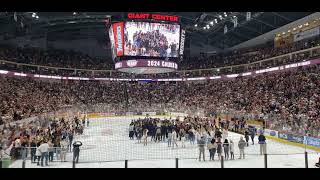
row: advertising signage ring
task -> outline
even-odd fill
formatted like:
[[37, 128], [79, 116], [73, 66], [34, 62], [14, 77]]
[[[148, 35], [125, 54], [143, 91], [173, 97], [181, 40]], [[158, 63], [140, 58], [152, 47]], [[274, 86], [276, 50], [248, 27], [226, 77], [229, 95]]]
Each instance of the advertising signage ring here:
[[165, 21], [178, 22], [179, 20], [178, 16], [168, 15], [157, 14], [143, 13], [128, 13], [127, 17], [130, 19], [149, 19], [159, 21]]

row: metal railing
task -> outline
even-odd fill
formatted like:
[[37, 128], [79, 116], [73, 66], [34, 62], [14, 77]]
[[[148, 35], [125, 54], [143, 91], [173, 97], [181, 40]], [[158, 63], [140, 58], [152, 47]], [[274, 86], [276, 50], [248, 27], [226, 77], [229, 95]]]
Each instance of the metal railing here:
[[[248, 168], [286, 168], [291, 167], [306, 168], [313, 167], [317, 160], [318, 153], [312, 152], [282, 153], [266, 153], [262, 154], [258, 153], [253, 153], [246, 149], [242, 159], [239, 153], [233, 153], [234, 158], [230, 158], [230, 154], [226, 156], [223, 151], [220, 155], [216, 154], [213, 161], [209, 158], [209, 152], [205, 149], [205, 159], [199, 157], [199, 152], [196, 150], [194, 155], [188, 157], [179, 155], [175, 156], [170, 156], [158, 158], [154, 157], [136, 158], [129, 158], [124, 156], [123, 158], [114, 159], [86, 160], [87, 156], [91, 156], [88, 154], [84, 154], [81, 149], [79, 158], [79, 162], [76, 162], [73, 157], [74, 156], [72, 152], [67, 152], [67, 161], [60, 161], [58, 153], [54, 151], [51, 155], [47, 154], [36, 157], [34, 162], [31, 161], [30, 152], [28, 152], [28, 156], [15, 159], [14, 165], [8, 166], [6, 162], [9, 160], [0, 159], [0, 168], [34, 168], [38, 167], [57, 168], [82, 168], [87, 167], [91, 168], [104, 167], [137, 168], [141, 167], [170, 168]], [[203, 161], [206, 161], [210, 163], [204, 163]], [[26, 151], [30, 151], [28, 147]], [[52, 156], [52, 161], [49, 157]], [[198, 149], [196, 145], [195, 149]]]

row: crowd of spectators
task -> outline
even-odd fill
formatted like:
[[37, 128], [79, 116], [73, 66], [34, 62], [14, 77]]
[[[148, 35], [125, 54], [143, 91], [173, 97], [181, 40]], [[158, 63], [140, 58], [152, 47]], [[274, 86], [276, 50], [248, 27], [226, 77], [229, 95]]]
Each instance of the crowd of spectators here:
[[[77, 118], [53, 120], [43, 119], [39, 121], [21, 125], [10, 125], [10, 123], [30, 117], [38, 116], [45, 113], [56, 112], [66, 107], [82, 107], [84, 112], [93, 107], [98, 108], [101, 112], [158, 111], [169, 112], [180, 111], [192, 115], [196, 115], [200, 112], [205, 115], [214, 114], [228, 114], [236, 126], [243, 127], [245, 124], [244, 117], [257, 117], [263, 119], [268, 128], [303, 135], [307, 134], [316, 137], [320, 137], [320, 68], [318, 64], [307, 67], [302, 67], [288, 71], [277, 72], [270, 74], [262, 74], [251, 77], [242, 77], [226, 80], [216, 80], [193, 82], [115, 82], [47, 80], [0, 76], [0, 123], [1, 127], [0, 136], [1, 149], [10, 149], [9, 154], [16, 159], [23, 155], [21, 148], [33, 144], [35, 147], [47, 142], [51, 147], [59, 147], [63, 141], [71, 146], [70, 139], [76, 130], [81, 133], [83, 126]], [[1, 70], [8, 70], [42, 74], [57, 75], [95, 77], [123, 77], [154, 78], [206, 76], [229, 73], [241, 72], [283, 64], [298, 62], [310, 58], [319, 56], [320, 50], [312, 53], [306, 52], [280, 58], [278, 62], [273, 61], [241, 68], [217, 72], [207, 70], [178, 72], [159, 75], [130, 75], [118, 72], [98, 72], [43, 68], [6, 63], [0, 64]], [[97, 58], [93, 58], [79, 53], [56, 50], [46, 51], [30, 48], [24, 48], [0, 47], [0, 59], [22, 63], [60, 67], [93, 69], [112, 69], [114, 63]], [[197, 60], [183, 62], [182, 66], [186, 69], [217, 67], [254, 62], [264, 59], [317, 46], [319, 42], [319, 37], [306, 41], [302, 41], [280, 48], [264, 48], [245, 50], [225, 55], [216, 55], [212, 57], [202, 57], [201, 62]], [[190, 132], [210, 131], [210, 123], [216, 124], [216, 119], [186, 118], [183, 124], [175, 124], [178, 135], [181, 129], [190, 136], [191, 142], [193, 138]], [[157, 126], [157, 120], [144, 121], [144, 124], [139, 120], [134, 122], [136, 137], [143, 136], [142, 126]], [[32, 160], [46, 155], [35, 155], [37, 149], [32, 149]], [[167, 121], [163, 125], [172, 126], [171, 121]], [[153, 135], [157, 128], [149, 128]], [[160, 141], [164, 137], [160, 127]], [[49, 151], [50, 158], [53, 151]], [[203, 123], [204, 127], [198, 127]], [[54, 153], [59, 154], [56, 150]]]
[[198, 112], [202, 112], [205, 114], [227, 112], [234, 112], [233, 115], [242, 114], [253, 114], [268, 118], [271, 127], [275, 129], [303, 134], [307, 132], [315, 136], [319, 136], [320, 129], [320, 99], [319, 95], [320, 79], [319, 74], [320, 70], [318, 64], [313, 66], [269, 74], [263, 74], [252, 77], [243, 77], [227, 80], [215, 80], [196, 82], [149, 83], [133, 82], [113, 82], [79, 81], [44, 81], [25, 78], [0, 77], [0, 110], [2, 123], [18, 120], [43, 113], [56, 111], [66, 106], [88, 106], [101, 104], [101, 106], [108, 105], [107, 111], [120, 112], [118, 111], [126, 112], [133, 109], [144, 111], [149, 108], [160, 109], [163, 111], [183, 111], [190, 114]]
[[157, 118], [147, 117], [143, 119], [132, 120], [129, 127], [129, 138], [132, 140], [136, 139], [138, 143], [142, 143], [146, 146], [148, 143], [148, 137], [151, 137], [151, 141], [158, 142], [168, 142], [168, 147], [173, 148], [180, 146], [185, 149], [188, 143], [192, 145], [198, 144], [200, 152], [199, 157], [200, 161], [202, 153], [205, 161], [204, 148], [206, 144], [210, 155], [210, 160], [214, 160], [215, 154], [217, 154], [219, 161], [223, 151], [225, 155], [225, 160], [229, 160], [229, 150], [231, 154], [231, 160], [234, 153], [233, 141], [230, 138], [230, 145], [229, 142], [228, 131], [230, 131], [245, 134], [246, 142], [242, 141], [244, 143], [241, 149], [245, 146], [249, 146], [249, 135], [253, 145], [256, 134], [261, 134], [255, 127], [247, 125], [244, 119], [239, 120], [235, 119], [227, 120], [215, 117], [196, 117], [198, 116], [190, 117], [191, 116], [173, 119], [165, 119], [161, 120]]
[[253, 48], [238, 50], [222, 54], [215, 55], [207, 57], [206, 56], [202, 56], [185, 60], [181, 66], [182, 69], [201, 69], [228, 66], [252, 63], [258, 61], [293, 52], [314, 47], [319, 46], [320, 42], [320, 36], [315, 36], [317, 37], [296, 42], [279, 47], [276, 48], [272, 46], [256, 48]]
[[45, 50], [37, 48], [27, 47], [23, 48], [19, 47], [13, 47], [1, 45], [0, 50], [0, 59], [3, 60], [11, 61], [19, 63], [22, 63], [34, 65], [39, 65], [53, 67], [85, 69], [93, 69], [91, 70], [98, 69], [112, 69], [114, 64], [113, 65], [113, 61], [106, 58], [90, 57], [89, 55], [83, 54], [79, 52], [55, 49]]
[[[240, 66], [231, 68], [222, 68], [228, 66], [252, 63], [269, 58], [317, 46], [319, 47], [320, 37], [310, 39], [300, 41], [277, 48], [270, 46], [265, 47], [253, 48], [214, 55], [209, 57], [205, 56], [201, 56], [197, 58], [188, 58], [179, 63], [179, 69], [182, 69], [183, 71], [161, 74], [149, 75], [141, 75], [131, 74], [114, 71], [114, 62], [108, 58], [96, 58], [76, 52], [60, 50], [50, 50], [46, 51], [34, 48], [28, 48], [0, 47], [0, 60], [12, 61], [18, 63], [24, 63], [27, 65], [21, 65], [6, 63], [4, 62], [0, 63], [0, 68], [4, 70], [9, 70], [35, 74], [89, 77], [102, 77], [125, 78], [156, 78], [189, 77], [210, 76], [231, 73], [238, 73], [275, 66], [298, 62], [308, 59], [319, 57], [320, 53], [319, 49], [317, 50], [309, 51], [295, 54], [290, 57], [289, 55], [278, 59], [274, 61], [270, 61], [266, 62]], [[219, 70], [198, 70], [196, 69], [207, 69], [209, 68], [219, 68]], [[30, 65], [42, 65], [46, 67], [27, 66]], [[71, 68], [69, 69], [60, 69], [62, 68]], [[85, 70], [78, 70], [80, 69], [87, 69]], [[100, 71], [93, 71], [95, 70], [102, 70]]]
[[86, 120], [85, 116], [80, 120], [77, 116], [71, 117], [54, 118], [47, 116], [42, 116], [36, 120], [19, 124], [5, 124], [2, 128], [0, 134], [0, 143], [2, 148], [7, 156], [10, 156], [12, 160], [19, 159], [24, 159], [28, 158], [29, 153], [31, 156], [30, 158], [32, 163], [37, 163], [38, 166], [47, 166], [54, 161], [54, 157], [56, 157], [56, 161], [66, 161], [66, 153], [72, 151], [73, 142], [74, 136], [78, 134], [81, 135], [85, 126]]

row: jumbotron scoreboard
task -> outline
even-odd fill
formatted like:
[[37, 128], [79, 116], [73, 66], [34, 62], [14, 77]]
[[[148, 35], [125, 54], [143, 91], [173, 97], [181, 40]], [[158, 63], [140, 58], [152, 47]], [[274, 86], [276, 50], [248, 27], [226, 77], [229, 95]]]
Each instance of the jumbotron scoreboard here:
[[122, 72], [141, 74], [152, 74], [173, 72], [178, 69], [178, 60], [183, 58], [185, 35], [185, 30], [181, 28], [178, 16], [144, 13], [128, 13], [126, 18], [124, 21], [112, 22], [109, 28], [109, 35], [111, 43], [112, 57], [115, 63], [115, 69]]

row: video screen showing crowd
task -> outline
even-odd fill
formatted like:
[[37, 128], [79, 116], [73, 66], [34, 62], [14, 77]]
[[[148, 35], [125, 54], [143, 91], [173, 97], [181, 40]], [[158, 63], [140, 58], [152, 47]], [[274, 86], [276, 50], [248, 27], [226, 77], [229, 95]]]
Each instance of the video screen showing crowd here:
[[[250, 139], [253, 146], [256, 140], [260, 147], [260, 155], [263, 155], [267, 153], [266, 144], [266, 139], [263, 132], [259, 132], [256, 128], [247, 124], [245, 120], [224, 120], [217, 118], [184, 117], [183, 120], [178, 119], [166, 119], [152, 118], [147, 116], [146, 118], [132, 120], [129, 126], [129, 138], [132, 140], [136, 139], [138, 143], [142, 144], [146, 146], [150, 143], [158, 143], [163, 142], [167, 143], [168, 148], [172, 148], [172, 149], [180, 147], [185, 148], [187, 144], [198, 146], [199, 150], [198, 161], [205, 160], [205, 149], [207, 149], [209, 153], [210, 161], [214, 161], [217, 154], [217, 160], [221, 160], [221, 157], [224, 156], [225, 160], [235, 160], [235, 147], [239, 148], [239, 155], [238, 159], [245, 159], [245, 147], [249, 146]], [[229, 130], [238, 133], [243, 134], [237, 142], [228, 135]]]
[[125, 49], [124, 54], [128, 56], [138, 56], [159, 57], [178, 57], [180, 38], [180, 25], [174, 24], [153, 23], [143, 22], [125, 22], [125, 31], [124, 35], [125, 45]]

